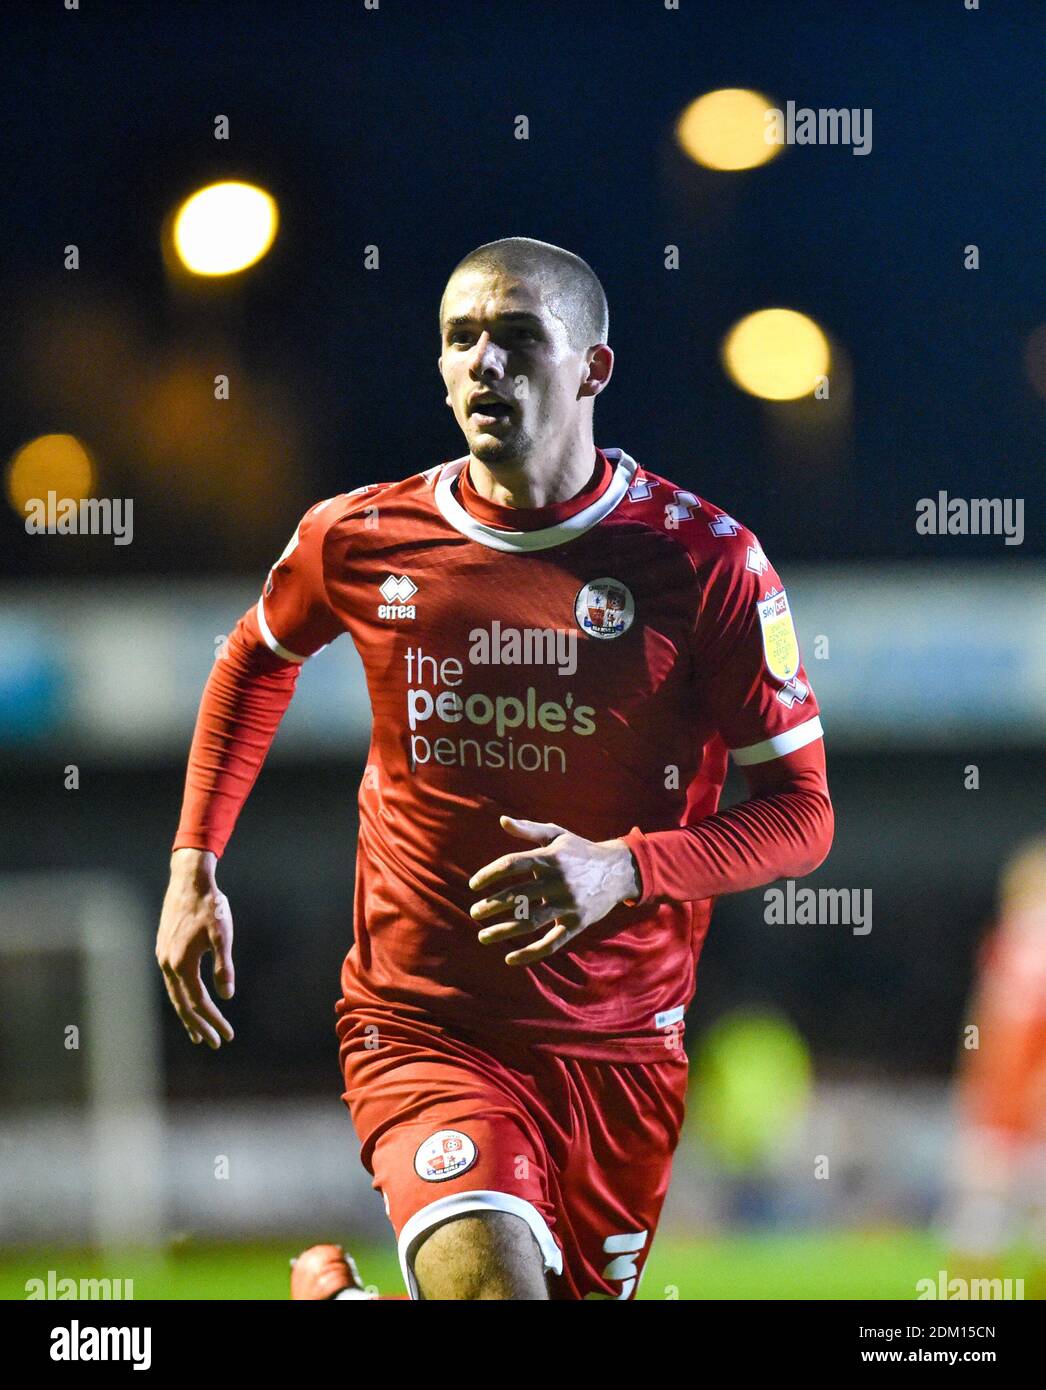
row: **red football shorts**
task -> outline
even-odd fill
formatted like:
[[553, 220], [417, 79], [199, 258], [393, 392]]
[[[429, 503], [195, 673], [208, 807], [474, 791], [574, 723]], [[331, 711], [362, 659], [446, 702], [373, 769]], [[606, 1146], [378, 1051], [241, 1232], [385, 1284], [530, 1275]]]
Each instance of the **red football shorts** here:
[[629, 1299], [635, 1296], [661, 1211], [684, 1114], [687, 1071], [686, 1053], [669, 1034], [664, 1061], [634, 1064], [559, 1057], [517, 1045], [498, 1046], [498, 1056], [433, 1026], [347, 1010], [337, 1023], [346, 1102], [362, 1146], [361, 1158], [384, 1202], [397, 1236], [401, 1268], [412, 1299], [420, 1297], [413, 1271], [413, 1255], [434, 1228], [458, 1216], [493, 1210], [514, 1213], [527, 1222], [541, 1251], [553, 1299]]

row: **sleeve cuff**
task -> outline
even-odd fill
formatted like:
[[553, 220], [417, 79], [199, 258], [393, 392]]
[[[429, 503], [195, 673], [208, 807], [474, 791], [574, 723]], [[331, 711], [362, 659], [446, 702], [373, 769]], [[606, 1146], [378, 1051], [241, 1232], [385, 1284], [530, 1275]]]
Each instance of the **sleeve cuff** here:
[[225, 842], [216, 841], [204, 834], [196, 832], [181, 831], [176, 836], [171, 848], [171, 852], [183, 848], [192, 848], [214, 853], [217, 858], [221, 858], [225, 848]]
[[635, 907], [641, 905], [650, 895], [648, 889], [648, 878], [645, 869], [646, 850], [645, 839], [642, 832], [638, 826], [634, 826], [621, 838], [632, 853], [640, 886], [639, 896], [635, 898], [624, 898], [623, 903], [629, 907]]

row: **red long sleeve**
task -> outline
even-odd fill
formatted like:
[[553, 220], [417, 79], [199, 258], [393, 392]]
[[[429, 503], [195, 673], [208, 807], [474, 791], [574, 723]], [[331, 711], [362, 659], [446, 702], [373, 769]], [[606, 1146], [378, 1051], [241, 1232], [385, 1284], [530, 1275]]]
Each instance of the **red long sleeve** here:
[[824, 861], [831, 846], [834, 829], [834, 815], [827, 784], [823, 741], [818, 739], [793, 753], [743, 768], [752, 798], [688, 826], [645, 834], [636, 826], [623, 838], [635, 857], [641, 881], [640, 903], [662, 896], [678, 901], [699, 900], [761, 886], [781, 877], [799, 877], [811, 872]]
[[291, 699], [302, 666], [276, 656], [264, 643], [253, 607], [241, 617], [229, 638], [225, 655], [216, 660], [204, 689], [189, 756], [181, 815], [172, 849], [190, 847], [210, 850], [220, 857], [261, 768], [282, 717]]

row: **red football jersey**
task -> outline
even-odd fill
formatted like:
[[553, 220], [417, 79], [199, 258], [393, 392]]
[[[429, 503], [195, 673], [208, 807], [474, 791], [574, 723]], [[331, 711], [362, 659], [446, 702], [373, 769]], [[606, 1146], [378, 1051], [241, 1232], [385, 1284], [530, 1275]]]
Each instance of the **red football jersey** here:
[[715, 812], [731, 750], [739, 765], [780, 757], [821, 737], [818, 707], [802, 666], [785, 590], [754, 535], [722, 510], [641, 467], [619, 448], [598, 452], [592, 482], [572, 502], [519, 513], [480, 498], [468, 481], [465, 457], [396, 482], [371, 485], [321, 502], [307, 512], [267, 580], [256, 617], [267, 646], [284, 659], [300, 662], [347, 630], [361, 655], [373, 707], [372, 740], [359, 794], [360, 825], [355, 896], [355, 942], [343, 965], [344, 1008], [435, 1021], [474, 1037], [507, 1036], [570, 1055], [634, 1061], [665, 1056], [665, 1030], [677, 1022], [693, 993], [697, 959], [710, 917], [712, 901], [625, 903], [546, 960], [526, 969], [504, 965], [507, 946], [480, 945], [468, 880], [481, 866], [506, 853], [532, 847], [501, 829], [499, 814], [556, 822], [593, 841], [626, 836], [649, 886], [645, 838]]

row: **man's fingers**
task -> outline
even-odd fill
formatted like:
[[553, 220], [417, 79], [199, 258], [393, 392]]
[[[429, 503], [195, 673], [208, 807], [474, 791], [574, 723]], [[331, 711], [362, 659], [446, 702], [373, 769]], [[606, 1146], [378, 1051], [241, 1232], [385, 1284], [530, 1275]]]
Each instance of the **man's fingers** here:
[[549, 862], [541, 847], [532, 850], [516, 852], [508, 855], [502, 856], [481, 868], [469, 879], [469, 888], [475, 891], [482, 890], [507, 877], [511, 874], [518, 874], [534, 868], [549, 868]]
[[214, 1004], [202, 982], [199, 971], [199, 958], [193, 963], [187, 962], [179, 968], [169, 964], [164, 966], [164, 977], [168, 984], [168, 992], [187, 1030], [201, 1034], [212, 1048], [218, 1049], [222, 1039], [232, 1041], [234, 1037], [233, 1029]]
[[502, 827], [508, 833], [520, 838], [535, 840], [540, 840], [547, 843], [561, 835], [569, 833], [565, 828], [554, 823], [540, 823], [520, 818], [503, 815], [500, 819]]
[[[234, 1037], [234, 1030], [215, 1005], [202, 981], [197, 963], [195, 975], [181, 981], [190, 1004], [194, 1019], [200, 1023], [210, 1024], [225, 1041], [232, 1041]], [[220, 1040], [216, 1038], [214, 1046], [220, 1046]]]
[[195, 1041], [199, 1041], [199, 1037], [203, 1036], [213, 1048], [220, 1045], [219, 1036], [205, 1023], [196, 1017], [183, 989], [182, 983], [174, 969], [169, 965], [163, 967], [163, 977], [171, 1003], [191, 1038]]
[[513, 913], [520, 898], [526, 899], [529, 908], [531, 903], [553, 900], [555, 894], [562, 893], [563, 884], [558, 880], [540, 877], [511, 888], [502, 890], [489, 896], [474, 904], [470, 910], [471, 916], [478, 921], [495, 917], [504, 917], [506, 913]]
[[232, 949], [233, 935], [232, 922], [227, 900], [223, 899], [215, 909], [216, 924], [210, 935], [211, 946], [213, 955], [213, 973], [216, 991], [222, 999], [232, 998], [235, 990], [235, 976], [232, 957]]
[[193, 1024], [188, 1006], [183, 1000], [178, 982], [168, 966], [161, 966], [165, 987], [171, 1004], [190, 1037], [194, 1038]]
[[235, 980], [231, 957], [220, 957], [216, 956], [213, 970], [216, 992], [222, 999], [227, 1000], [233, 997], [235, 990]]
[[551, 922], [564, 915], [564, 906], [551, 904], [541, 904], [527, 918], [509, 922], [501, 921], [485, 927], [478, 934], [479, 941], [485, 945], [493, 944], [516, 937], [533, 933], [543, 928]]
[[569, 941], [573, 935], [579, 934], [576, 922], [573, 926], [562, 923], [555, 926], [539, 941], [512, 953], [506, 956], [506, 963], [511, 966], [528, 966], [552, 954]]

